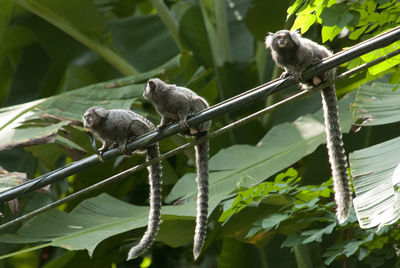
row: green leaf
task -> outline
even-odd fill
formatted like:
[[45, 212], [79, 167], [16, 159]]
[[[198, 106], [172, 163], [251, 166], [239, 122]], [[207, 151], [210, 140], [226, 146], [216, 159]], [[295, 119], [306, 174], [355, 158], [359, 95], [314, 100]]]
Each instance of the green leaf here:
[[316, 16], [313, 14], [300, 14], [296, 19], [292, 26], [291, 30], [295, 30], [300, 28], [302, 34], [308, 31], [308, 30], [316, 21]]
[[[230, 55], [228, 58], [222, 58], [226, 61], [241, 62], [247, 62], [251, 60], [254, 54], [254, 49], [255, 45], [254, 38], [249, 31], [248, 27], [246, 25], [245, 17], [248, 13], [254, 1], [248, 0], [241, 0], [239, 1], [235, 1], [233, 7], [226, 1], [216, 1], [219, 2], [225, 2], [226, 9], [228, 20], [227, 26], [229, 31], [229, 38], [228, 43]], [[221, 46], [219, 50], [226, 50], [225, 46]], [[216, 14], [217, 18], [218, 20], [218, 14]]]
[[273, 228], [277, 228], [281, 222], [287, 220], [290, 216], [291, 215], [275, 213], [268, 216], [268, 217], [263, 219], [261, 225], [262, 223], [262, 227], [264, 230], [264, 232], [267, 232]]
[[88, 68], [80, 66], [71, 65], [67, 67], [67, 69], [65, 73], [65, 79], [63, 83], [62, 90], [63, 92], [79, 88], [93, 84], [95, 84], [97, 81], [94, 74]]
[[[134, 76], [117, 79], [69, 91], [59, 95], [23, 104], [0, 109], [0, 135], [6, 138], [0, 140], [0, 148], [12, 148], [18, 146], [26, 146], [47, 143], [54, 143], [59, 130], [72, 122], [76, 123], [80, 122], [83, 114], [89, 107], [96, 106], [102, 106], [108, 109], [115, 108], [129, 109], [134, 101], [142, 97], [144, 83], [135, 84], [165, 71], [180, 66], [180, 57], [175, 57], [174, 59], [154, 70]], [[51, 126], [41, 127], [34, 127], [16, 128], [20, 125], [30, 119], [40, 119], [49, 117], [61, 121]], [[83, 151], [85, 150], [73, 142], [68, 142], [62, 137], [57, 137], [57, 143]], [[137, 108], [131, 108], [138, 113], [143, 113]]]
[[[84, 201], [69, 213], [54, 209], [33, 218], [21, 227], [16, 234], [5, 234], [0, 237], [0, 242], [15, 244], [22, 243], [22, 244], [49, 241], [51, 242], [44, 244], [21, 251], [1, 256], [0, 259], [8, 257], [39, 248], [49, 246], [61, 247], [70, 250], [87, 250], [91, 256], [97, 245], [103, 240], [111, 236], [147, 225], [148, 211], [148, 207], [141, 207], [132, 205], [114, 198], [106, 194], [102, 194], [96, 197], [88, 199]], [[178, 206], [164, 206], [162, 209], [162, 217], [163, 221], [188, 220], [194, 220], [196, 212], [196, 202], [194, 201]], [[187, 239], [183, 239], [178, 236], [167, 236], [160, 231], [161, 237], [169, 244], [173, 246], [181, 246], [188, 243]], [[211, 197], [209, 201], [209, 206], [211, 211], [217, 206], [221, 196], [217, 195]], [[193, 237], [193, 228], [185, 229], [187, 235], [190, 230]], [[180, 232], [181, 230], [175, 228], [175, 231]], [[193, 223], [189, 226], [193, 227]]]
[[354, 239], [337, 243], [330, 247], [328, 249], [323, 255], [323, 257], [330, 257], [324, 263], [328, 265], [333, 262], [335, 258], [343, 254], [344, 254], [348, 257], [349, 257], [355, 254], [361, 246], [373, 240], [375, 234], [371, 233], [368, 236], [363, 238], [364, 239], [358, 240]]
[[9, 129], [5, 129], [1, 131], [2, 138], [0, 141], [0, 150], [3, 150], [15, 147], [35, 145], [37, 144], [50, 143], [54, 142], [57, 134], [60, 129], [65, 126], [71, 122], [65, 121], [57, 124], [52, 125], [44, 127], [24, 128]]
[[[250, 187], [268, 178], [274, 174], [291, 165], [305, 156], [313, 152], [320, 144], [325, 143], [325, 132], [321, 110], [313, 115], [308, 115], [301, 117], [292, 123], [285, 123], [272, 128], [260, 142], [258, 146], [242, 145], [235, 145], [220, 151], [210, 159], [209, 167], [210, 169], [210, 194], [213, 195], [217, 193], [228, 194], [240, 187]], [[175, 185], [166, 199], [166, 202], [171, 202], [182, 197], [191, 199], [195, 198], [197, 192], [195, 180], [195, 174], [186, 174]], [[348, 108], [353, 98], [348, 97], [339, 101], [339, 111], [342, 129], [345, 133], [348, 131], [353, 121], [351, 114]]]
[[361, 27], [351, 32], [349, 36], [349, 39], [353, 40], [357, 40], [364, 32], [367, 28], [368, 27], [367, 25], [362, 27]]
[[[268, 32], [274, 32], [282, 29], [282, 26], [285, 20], [283, 19], [287, 16], [286, 12], [292, 1], [286, 0], [274, 1], [256, 0], [252, 0], [251, 4], [245, 17], [245, 21], [248, 29], [252, 34], [256, 40], [263, 42]], [[298, 0], [295, 4], [303, 5], [301, 0]]]
[[324, 9], [323, 10], [320, 16], [325, 27], [326, 26], [337, 26], [337, 27], [342, 29], [350, 23], [353, 19], [354, 15], [349, 12], [347, 4], [343, 3], [339, 3], [331, 6]]
[[43, 266], [42, 268], [54, 268], [65, 267], [68, 263], [69, 261], [75, 257], [76, 253], [72, 251], [67, 251], [62, 254], [62, 255], [57, 257], [57, 258], [52, 259]]
[[397, 168], [400, 162], [400, 138], [397, 138], [354, 152], [350, 154], [350, 165], [352, 172], [354, 189], [356, 196], [353, 201], [357, 217], [361, 228], [365, 228], [380, 227], [394, 223], [400, 218], [400, 210], [398, 205], [400, 178], [400, 170]]
[[342, 29], [337, 27], [338, 26], [323, 26], [322, 31], [322, 42], [324, 43], [329, 40], [331, 41], [340, 33]]
[[208, 67], [213, 66], [213, 60], [209, 40], [206, 29], [204, 23], [201, 11], [199, 7], [190, 7], [185, 13], [182, 17], [179, 26], [180, 33], [183, 39], [188, 46], [193, 52], [195, 57], [204, 65]]
[[306, 236], [309, 238], [305, 238], [303, 241], [304, 244], [312, 242], [321, 242], [322, 240], [322, 236], [325, 234], [331, 234], [336, 226], [336, 222], [333, 223], [327, 226], [322, 229], [318, 229], [308, 230], [301, 233], [302, 236]]
[[297, 245], [293, 248], [295, 256], [297, 265], [298, 268], [304, 268], [313, 267], [312, 256], [313, 255], [309, 249], [309, 246], [307, 245]]
[[235, 239], [229, 238], [224, 238], [223, 243], [221, 251], [218, 262], [218, 268], [240, 268], [245, 266], [247, 264], [245, 263], [246, 257], [246, 253], [244, 250], [244, 244], [240, 242]]
[[158, 16], [156, 15], [148, 15], [144, 16], [136, 16], [113, 20], [108, 23], [108, 26], [112, 33], [112, 39], [113, 45], [120, 55], [130, 62], [140, 72], [145, 72], [157, 68], [179, 54], [179, 51], [176, 44]]
[[0, 166], [0, 192], [2, 192], [13, 187], [28, 181], [26, 173], [16, 172], [9, 172], [5, 170]]
[[90, 48], [95, 51], [111, 64], [117, 69], [126, 75], [130, 75], [138, 73], [136, 69], [111, 48], [107, 43], [109, 43], [109, 35], [104, 21], [98, 12], [94, 4], [88, 0], [62, 0], [58, 1], [44, 0], [33, 1], [25, 0], [12, 0], [17, 4], [37, 15], [43, 18], [64, 31]]
[[7, 0], [0, 0], [0, 44], [4, 44], [3, 43], [5, 32], [7, 28], [12, 15], [12, 10], [13, 12], [14, 5], [11, 1]]
[[325, 260], [325, 264], [327, 265], [330, 265], [338, 256], [342, 256], [344, 253], [343, 254], [343, 249], [346, 245], [348, 243], [347, 241], [343, 241], [343, 242], [336, 243], [332, 246], [328, 248], [328, 250], [324, 252], [323, 257], [329, 257]]
[[400, 90], [393, 91], [393, 84], [387, 83], [388, 77], [384, 78], [379, 80], [374, 80], [373, 82], [361, 85], [357, 93], [355, 101], [352, 107], [355, 118], [363, 120], [363, 125], [368, 126], [387, 124], [400, 121], [400, 116], [399, 112], [400, 106]]
[[[399, 41], [380, 49], [375, 50], [362, 56], [360, 58], [366, 62], [369, 62], [378, 58], [386, 56], [387, 54], [400, 48], [400, 41]], [[373, 66], [368, 69], [368, 70], [370, 74], [375, 76], [391, 68], [400, 64], [400, 56], [398, 55], [394, 57], [393, 57]]]
[[171, 13], [167, 8], [165, 4], [162, 0], [149, 0], [156, 10], [157, 10], [158, 14], [170, 33], [175, 42], [179, 48], [182, 53], [184, 49], [184, 46], [181, 40], [179, 35], [179, 31], [177, 23]]
[[287, 236], [285, 240], [281, 245], [281, 247], [290, 247], [290, 248], [296, 245], [302, 244], [304, 237], [302, 235], [295, 233]]

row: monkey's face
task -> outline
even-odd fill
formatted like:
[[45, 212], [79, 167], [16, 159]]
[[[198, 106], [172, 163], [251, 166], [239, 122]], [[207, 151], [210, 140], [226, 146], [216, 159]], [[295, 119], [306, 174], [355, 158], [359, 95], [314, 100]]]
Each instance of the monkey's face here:
[[156, 89], [156, 84], [153, 80], [149, 80], [146, 84], [144, 89], [143, 96], [146, 99], [151, 99], [153, 94], [155, 93]]
[[84, 113], [83, 120], [84, 127], [89, 128], [89, 129], [95, 127], [100, 124], [100, 122], [102, 119], [102, 117], [106, 117], [108, 113], [108, 110], [105, 109], [100, 107], [91, 107]]
[[265, 44], [267, 49], [276, 50], [274, 51], [283, 50], [291, 50], [296, 49], [299, 45], [300, 41], [299, 40], [299, 34], [296, 32], [291, 32], [287, 30], [282, 30], [275, 33], [271, 33], [266, 37]]
[[89, 128], [91, 128], [92, 127], [94, 122], [93, 113], [92, 111], [89, 111], [85, 112], [85, 113], [83, 117], [83, 123], [84, 127]]
[[287, 47], [289, 39], [289, 37], [287, 33], [276, 33], [274, 37], [274, 43], [281, 48], [283, 48]]
[[144, 89], [143, 96], [145, 98], [153, 101], [157, 101], [163, 94], [168, 89], [168, 85], [164, 82], [161, 80], [157, 78], [152, 78], [154, 79], [150, 79], [146, 84]]

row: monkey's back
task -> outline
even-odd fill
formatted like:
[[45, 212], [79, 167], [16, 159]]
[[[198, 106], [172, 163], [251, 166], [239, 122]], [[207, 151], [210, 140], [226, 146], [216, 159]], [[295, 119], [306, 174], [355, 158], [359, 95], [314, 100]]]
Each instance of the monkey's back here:
[[[105, 141], [108, 141], [114, 143], [126, 143], [130, 139], [134, 138], [143, 134], [151, 130], [151, 125], [154, 130], [154, 126], [151, 122], [137, 114], [129, 110], [119, 109], [110, 109], [107, 117], [102, 120], [102, 123], [94, 127], [94, 129], [97, 133], [99, 137]], [[141, 124], [145, 127], [135, 128], [134, 124], [138, 121], [138, 120], [145, 123]]]

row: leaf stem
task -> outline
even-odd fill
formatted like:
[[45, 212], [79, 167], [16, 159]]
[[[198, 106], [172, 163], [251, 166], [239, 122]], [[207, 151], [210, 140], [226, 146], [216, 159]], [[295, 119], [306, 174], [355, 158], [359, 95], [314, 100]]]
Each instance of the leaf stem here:
[[182, 42], [179, 34], [179, 30], [177, 22], [174, 19], [166, 6], [162, 0], [149, 0], [150, 2], [157, 11], [161, 19], [173, 38], [180, 51], [182, 52], [186, 49]]
[[65, 18], [45, 6], [39, 2], [34, 1], [16, 0], [12, 0], [17, 4], [33, 13], [54, 25], [85, 45], [97, 53], [102, 57], [109, 63], [125, 75], [134, 75], [140, 73], [130, 63], [109, 47], [101, 43], [94, 38], [89, 37], [83, 33], [72, 24]]

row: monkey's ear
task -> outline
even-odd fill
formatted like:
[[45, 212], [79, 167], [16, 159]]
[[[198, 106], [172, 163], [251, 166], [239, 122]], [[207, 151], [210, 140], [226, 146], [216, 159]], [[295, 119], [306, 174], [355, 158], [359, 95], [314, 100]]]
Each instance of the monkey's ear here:
[[290, 36], [292, 40], [295, 44], [299, 46], [300, 44], [301, 34], [296, 31], [291, 31], [290, 34]]
[[148, 81], [148, 85], [151, 91], [154, 91], [156, 89], [156, 85], [154, 81], [150, 80]]
[[271, 47], [272, 45], [272, 43], [274, 39], [274, 33], [269, 32], [265, 39], [265, 45], [267, 49]]
[[108, 113], [109, 115], [109, 110], [106, 109], [102, 107], [98, 107], [95, 109], [95, 113], [101, 117], [103, 118], [107, 117]]

